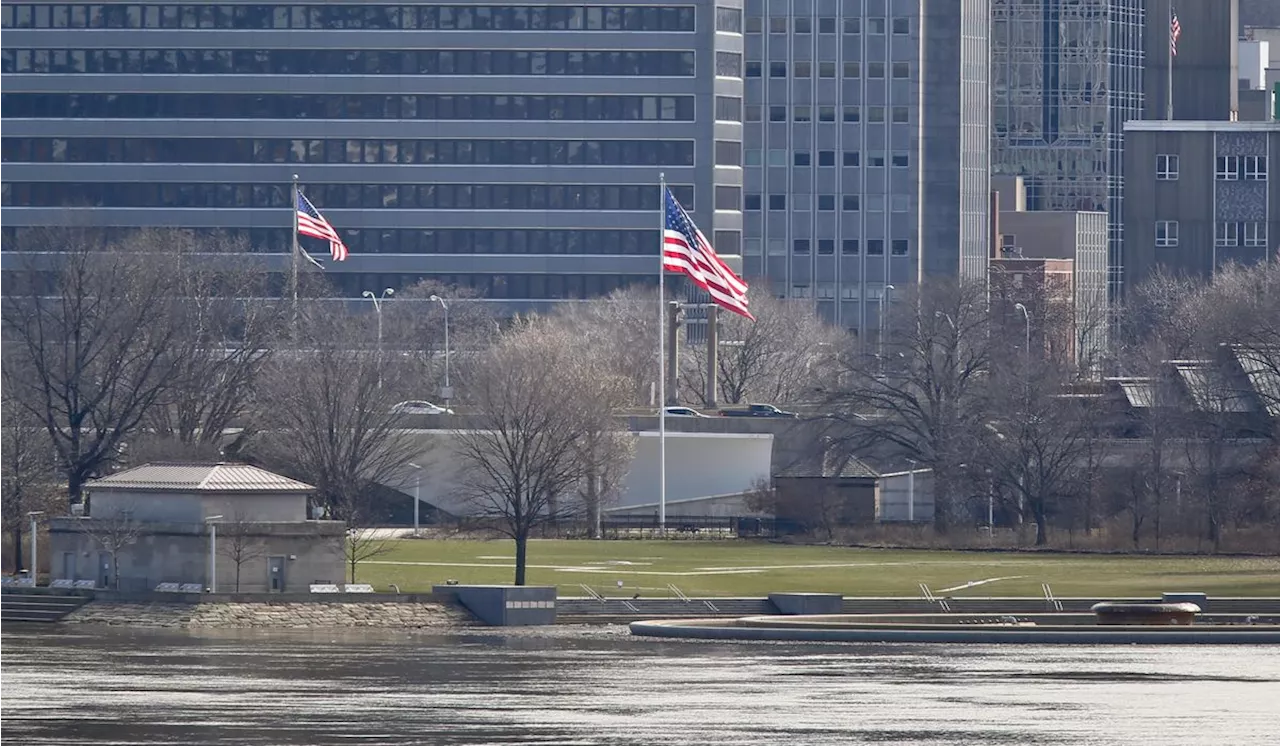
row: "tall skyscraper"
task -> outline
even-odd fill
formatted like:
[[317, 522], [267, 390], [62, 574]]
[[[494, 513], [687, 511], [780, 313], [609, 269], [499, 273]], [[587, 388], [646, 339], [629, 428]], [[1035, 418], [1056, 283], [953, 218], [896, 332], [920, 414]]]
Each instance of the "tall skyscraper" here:
[[1143, 117], [1144, 0], [993, 0], [992, 38], [993, 134], [992, 167], [999, 174], [1024, 177], [1029, 210], [1108, 212], [1109, 287], [1118, 294], [1123, 269], [1122, 252], [1123, 233], [1122, 192], [1124, 122]]
[[455, 0], [449, 4], [308, 3], [4, 3], [3, 8], [3, 221], [6, 249], [15, 249], [15, 228], [71, 222], [117, 227], [165, 226], [224, 229], [247, 235], [254, 248], [283, 268], [290, 245], [289, 183], [296, 173], [311, 200], [341, 232], [353, 255], [345, 263], [329, 263], [327, 272], [348, 295], [431, 277], [499, 299], [550, 299], [596, 295], [630, 282], [657, 282], [660, 171], [723, 255], [737, 255], [741, 245], [742, 13], [739, 0], [632, 0], [618, 5], [559, 2], [505, 5]]
[[823, 316], [847, 328], [875, 334], [889, 285], [902, 290], [928, 275], [985, 277], [989, 246], [989, 0], [746, 0], [745, 235], [743, 258], [746, 276], [764, 279], [778, 296], [812, 298]]

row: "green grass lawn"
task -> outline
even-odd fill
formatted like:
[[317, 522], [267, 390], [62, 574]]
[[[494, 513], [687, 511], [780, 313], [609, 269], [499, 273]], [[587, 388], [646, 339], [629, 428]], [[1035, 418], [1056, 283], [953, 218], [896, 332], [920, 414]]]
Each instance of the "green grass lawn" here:
[[[1200, 591], [1219, 596], [1280, 596], [1280, 558], [1103, 556], [1072, 554], [890, 550], [786, 545], [741, 541], [574, 541], [550, 540], [530, 542], [528, 584], [557, 585], [562, 596], [585, 595], [581, 583], [607, 595], [669, 596], [668, 583], [691, 596], [762, 596], [775, 591], [833, 591], [849, 596], [919, 596], [918, 583], [926, 583], [933, 592], [954, 596], [1040, 596], [1042, 583], [1048, 583], [1056, 596], [1151, 597], [1166, 591]], [[405, 539], [390, 542], [391, 550], [359, 566], [359, 580], [382, 590], [394, 582], [402, 592], [423, 591], [450, 578], [465, 584], [512, 583], [515, 545], [510, 541], [434, 540]], [[947, 590], [976, 580], [1001, 579], [958, 590]]]

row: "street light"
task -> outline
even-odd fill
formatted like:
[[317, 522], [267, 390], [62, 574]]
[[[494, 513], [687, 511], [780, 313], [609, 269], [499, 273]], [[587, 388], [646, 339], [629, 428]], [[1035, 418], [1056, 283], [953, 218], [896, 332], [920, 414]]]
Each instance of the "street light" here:
[[381, 311], [381, 305], [384, 300], [395, 293], [394, 288], [385, 288], [379, 296], [368, 290], [362, 291], [362, 297], [368, 298], [373, 302], [377, 319], [377, 347], [379, 359], [378, 360], [378, 377], [377, 384], [380, 389], [382, 385], [382, 343], [383, 331]]
[[[879, 299], [879, 320], [878, 355], [881, 372], [883, 375], [884, 359], [884, 338], [888, 327], [886, 315], [886, 298], [897, 288], [892, 284], [886, 284], [882, 290]], [[889, 307], [891, 310], [891, 303]]]
[[1029, 312], [1026, 306], [1021, 303], [1016, 303], [1014, 309], [1021, 312], [1024, 317], [1025, 323], [1025, 347], [1024, 351], [1026, 355], [1028, 369], [1030, 362], [1030, 321]]
[[414, 536], [416, 537], [419, 531], [419, 515], [420, 493], [420, 484], [422, 467], [412, 462], [407, 465], [415, 470], [414, 498], [413, 515], [413, 520]]
[[38, 526], [39, 516], [44, 515], [44, 511], [29, 511], [31, 543], [30, 576], [33, 586], [38, 585]]
[[217, 578], [216, 557], [216, 524], [212, 522], [218, 520], [225, 518], [222, 514], [210, 516], [204, 518], [204, 522], [208, 523], [210, 527], [210, 593], [216, 593]]
[[434, 294], [430, 296], [429, 300], [433, 302], [439, 302], [443, 310], [444, 316], [444, 340], [445, 374], [444, 387], [441, 393], [441, 397], [447, 406], [452, 397], [452, 389], [450, 383], [450, 355], [449, 332], [449, 311], [447, 303], [442, 297]]

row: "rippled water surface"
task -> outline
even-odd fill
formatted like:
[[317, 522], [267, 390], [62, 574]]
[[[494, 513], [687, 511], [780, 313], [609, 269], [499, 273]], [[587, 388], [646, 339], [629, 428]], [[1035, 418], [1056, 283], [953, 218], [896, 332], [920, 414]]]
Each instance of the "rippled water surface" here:
[[123, 632], [115, 629], [6, 627], [2, 640], [2, 723], [4, 744], [531, 744], [1175, 744], [1193, 745], [1273, 746], [1280, 743], [1280, 647], [1070, 647], [772, 644], [669, 642], [631, 638], [621, 629], [548, 629], [454, 635], [318, 633], [292, 634]]

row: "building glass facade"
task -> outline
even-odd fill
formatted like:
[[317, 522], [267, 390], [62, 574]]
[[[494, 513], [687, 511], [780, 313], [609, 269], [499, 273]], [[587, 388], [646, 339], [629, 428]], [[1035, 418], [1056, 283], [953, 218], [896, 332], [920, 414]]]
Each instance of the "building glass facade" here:
[[993, 0], [992, 38], [993, 128], [992, 164], [994, 173], [1024, 176], [1029, 210], [1100, 211], [1108, 212], [1108, 283], [1113, 298], [1118, 295], [1123, 272], [1123, 122], [1142, 119], [1144, 106], [1143, 83], [1145, 7], [1143, 0]]
[[822, 316], [852, 330], [875, 332], [887, 285], [904, 289], [925, 274], [985, 276], [988, 251], [989, 135], [988, 0], [960, 0], [944, 3], [909, 0], [746, 0], [745, 214], [744, 267], [748, 276], [765, 278], [776, 295], [812, 299]]
[[401, 285], [427, 277], [468, 285], [495, 298], [534, 300], [591, 296], [634, 282], [657, 283], [660, 172], [723, 255], [738, 255], [742, 242], [742, 9], [739, 0], [638, 0], [621, 6], [549, 1], [530, 5], [455, 2], [266, 4], [230, 1], [216, 4], [3, 3], [3, 220], [6, 254], [21, 227], [71, 222], [117, 228], [160, 226], [223, 230], [244, 236], [281, 269], [287, 264], [292, 220], [289, 191], [292, 175], [351, 246], [351, 259], [328, 265], [327, 274], [344, 292]]

